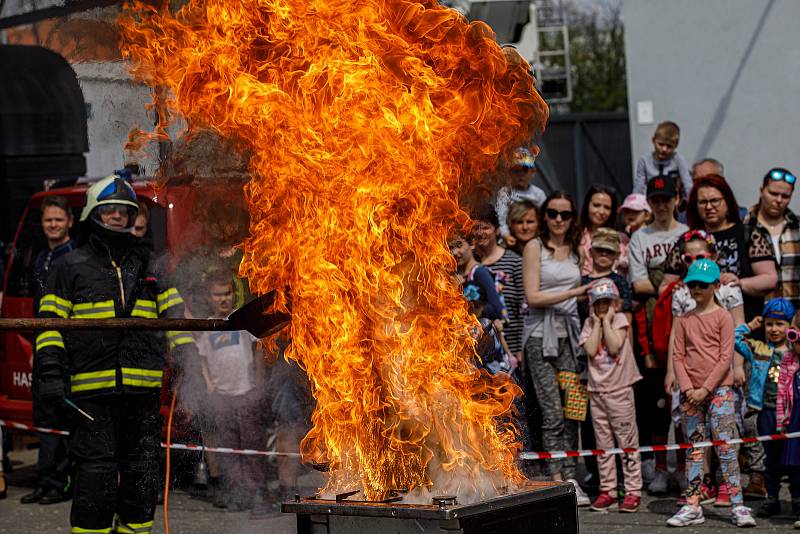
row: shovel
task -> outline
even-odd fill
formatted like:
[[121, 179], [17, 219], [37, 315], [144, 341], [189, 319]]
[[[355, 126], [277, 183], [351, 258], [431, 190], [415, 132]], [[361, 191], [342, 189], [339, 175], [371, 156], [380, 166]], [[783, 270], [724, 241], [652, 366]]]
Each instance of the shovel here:
[[85, 319], [75, 318], [64, 319], [58, 318], [0, 318], [0, 331], [83, 330], [147, 330], [164, 331], [168, 330], [185, 331], [227, 331], [246, 330], [257, 338], [267, 337], [279, 331], [290, 323], [290, 314], [280, 312], [268, 312], [275, 299], [274, 290], [251, 301], [235, 311], [226, 319], [136, 318]]

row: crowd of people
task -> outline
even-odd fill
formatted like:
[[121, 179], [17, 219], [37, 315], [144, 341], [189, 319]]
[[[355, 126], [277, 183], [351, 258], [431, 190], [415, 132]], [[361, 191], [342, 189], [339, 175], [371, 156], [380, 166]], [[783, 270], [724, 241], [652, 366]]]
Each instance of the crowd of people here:
[[[652, 151], [639, 159], [632, 193], [621, 204], [615, 189], [593, 184], [580, 204], [567, 192], [555, 191], [547, 195], [533, 184], [536, 166], [533, 154], [526, 148], [516, 149], [508, 165], [508, 183], [496, 192], [494, 204], [475, 211], [472, 231], [454, 237], [451, 245], [465, 297], [496, 343], [478, 343], [482, 364], [490, 373], [509, 372], [525, 391], [525, 405], [518, 419], [527, 450], [553, 451], [667, 444], [672, 426], [676, 442], [718, 441], [800, 429], [800, 404], [793, 403], [795, 388], [800, 388], [800, 314], [794, 315], [800, 304], [800, 221], [789, 208], [797, 177], [785, 168], [767, 169], [750, 207], [739, 207], [719, 161], [708, 157], [690, 166], [676, 150], [681, 132], [674, 122], [663, 122], [655, 129]], [[703, 504], [730, 508], [733, 523], [740, 527], [755, 526], [755, 517], [770, 517], [781, 512], [779, 493], [782, 476], [789, 476], [792, 512], [800, 517], [800, 443], [793, 440], [735, 446], [725, 442], [711, 449], [695, 448], [677, 453], [677, 470], [669, 471], [666, 452], [586, 458], [587, 476], [578, 482], [575, 458], [530, 462], [523, 466], [530, 473], [573, 482], [579, 505], [600, 511], [637, 512], [643, 491], [658, 495], [677, 490], [680, 508], [667, 522], [672, 527], [703, 523]], [[745, 497], [765, 500], [755, 513], [743, 504]]]
[[[510, 374], [524, 389], [517, 417], [526, 450], [551, 451], [667, 444], [671, 430], [677, 442], [723, 441], [713, 449], [695, 448], [676, 455], [677, 470], [669, 471], [666, 452], [587, 458], [582, 479], [574, 457], [524, 463], [529, 475], [573, 482], [579, 506], [632, 513], [639, 509], [643, 490], [656, 495], [678, 490], [680, 509], [667, 522], [674, 527], [703, 523], [703, 504], [730, 508], [736, 526], [754, 526], [753, 512], [743, 504], [745, 497], [764, 499], [755, 516], [768, 517], [781, 513], [781, 479], [788, 475], [792, 512], [800, 517], [800, 442], [794, 440], [731, 446], [725, 440], [800, 429], [800, 373], [800, 220], [789, 208], [797, 177], [785, 168], [768, 169], [752, 206], [740, 209], [719, 161], [707, 157], [690, 167], [678, 153], [679, 127], [668, 121], [656, 127], [652, 151], [638, 161], [633, 193], [621, 200], [612, 188], [593, 184], [580, 204], [566, 191], [546, 193], [535, 185], [535, 157], [527, 148], [516, 149], [508, 166], [509, 183], [497, 191], [495, 202], [473, 212], [474, 226], [449, 241], [465, 296], [483, 327], [478, 348], [487, 372]], [[158, 394], [168, 361], [182, 370], [178, 391], [201, 430], [205, 445], [262, 449], [267, 446], [264, 414], [271, 414], [278, 450], [295, 451], [308, 423], [312, 402], [300, 371], [281, 359], [267, 369], [262, 347], [248, 332], [167, 332], [163, 339], [152, 333], [121, 332], [111, 336], [49, 331], [37, 335], [32, 363], [34, 422], [41, 427], [70, 430], [72, 439], [42, 433], [35, 490], [21, 502], [48, 504], [74, 497], [72, 525], [82, 532], [105, 532], [112, 524], [144, 533], [151, 529], [160, 472]], [[247, 297], [229, 264], [210, 265], [187, 289], [176, 290], [147, 245], [150, 213], [125, 181], [114, 175], [89, 188], [76, 243], [69, 235], [75, 221], [65, 198], [49, 197], [43, 202], [41, 224], [48, 246], [36, 256], [32, 268], [34, 306], [41, 317], [225, 317]], [[301, 465], [295, 460], [279, 461], [272, 477], [260, 457], [207, 455], [213, 504], [238, 510], [252, 508], [262, 496], [277, 503], [296, 487]], [[79, 417], [62, 402], [68, 397], [97, 421]]]

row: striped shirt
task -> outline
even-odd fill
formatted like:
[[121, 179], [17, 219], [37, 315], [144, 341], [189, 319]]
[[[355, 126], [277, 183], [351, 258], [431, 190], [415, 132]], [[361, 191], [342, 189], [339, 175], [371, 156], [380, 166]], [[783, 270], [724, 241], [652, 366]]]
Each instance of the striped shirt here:
[[508, 322], [503, 333], [510, 350], [514, 353], [522, 352], [522, 337], [523, 319], [521, 313], [521, 307], [524, 297], [522, 270], [522, 257], [514, 251], [506, 250], [502, 256], [495, 263], [486, 265], [495, 277], [497, 289], [502, 298], [508, 312]]
[[[776, 259], [780, 257], [778, 268], [778, 283], [776, 287], [766, 298], [784, 297], [790, 300], [796, 309], [800, 309], [800, 219], [788, 207], [784, 216], [785, 223], [784, 228], [778, 240], [779, 250], [776, 251]], [[748, 211], [743, 223], [749, 228], [755, 227], [768, 231], [757, 219], [756, 205]]]

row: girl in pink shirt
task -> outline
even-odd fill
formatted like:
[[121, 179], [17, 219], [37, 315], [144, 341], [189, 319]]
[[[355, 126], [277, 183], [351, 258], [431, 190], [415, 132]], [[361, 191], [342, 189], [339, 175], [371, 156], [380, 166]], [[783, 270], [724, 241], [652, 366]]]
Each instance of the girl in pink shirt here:
[[[700, 259], [691, 264], [684, 282], [696, 304], [694, 311], [678, 319], [673, 342], [673, 368], [681, 391], [680, 410], [684, 434], [692, 443], [709, 440], [731, 440], [737, 436], [734, 414], [733, 376], [732, 369], [734, 342], [734, 329], [732, 316], [716, 301], [714, 293], [719, 287], [720, 271], [716, 263], [708, 259]], [[686, 474], [689, 485], [686, 495], [687, 504], [666, 522], [674, 527], [696, 525], [704, 522], [703, 510], [700, 504], [705, 448], [695, 448], [687, 451]], [[716, 446], [723, 480], [729, 489], [732, 505], [732, 522], [739, 527], [755, 526], [750, 509], [743, 505], [739, 467], [735, 448], [727, 444]]]
[[[610, 278], [600, 278], [592, 283], [588, 291], [591, 312], [584, 324], [580, 339], [589, 359], [589, 383], [590, 405], [593, 428], [598, 448], [605, 449], [614, 447], [637, 448], [639, 444], [633, 385], [642, 378], [636, 365], [628, 333], [629, 323], [626, 315], [618, 310], [621, 303], [616, 283]], [[626, 454], [622, 460], [624, 479], [625, 497], [622, 503], [618, 503], [615, 495], [617, 487], [616, 457], [611, 455], [599, 456], [598, 463], [600, 482], [600, 493], [591, 506], [592, 510], [603, 511], [618, 507], [620, 512], [637, 512], [640, 505], [642, 484], [641, 464], [639, 453]]]

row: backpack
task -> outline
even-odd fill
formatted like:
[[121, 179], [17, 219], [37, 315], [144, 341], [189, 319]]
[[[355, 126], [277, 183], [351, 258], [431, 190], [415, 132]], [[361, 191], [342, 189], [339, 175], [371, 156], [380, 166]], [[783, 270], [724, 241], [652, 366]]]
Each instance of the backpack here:
[[673, 292], [680, 279], [668, 285], [666, 289], [659, 295], [654, 306], [651, 332], [652, 334], [652, 347], [653, 355], [660, 364], [666, 366], [669, 347], [669, 342], [673, 319], [672, 302]]

